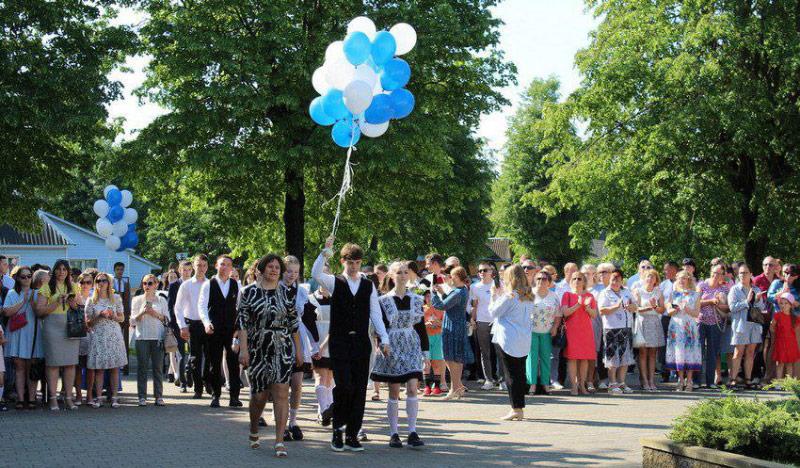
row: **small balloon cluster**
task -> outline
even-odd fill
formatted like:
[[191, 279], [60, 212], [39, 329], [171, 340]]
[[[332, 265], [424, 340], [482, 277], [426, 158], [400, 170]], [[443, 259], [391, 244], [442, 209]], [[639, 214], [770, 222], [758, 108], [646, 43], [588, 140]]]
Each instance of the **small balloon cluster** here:
[[359, 141], [361, 134], [373, 138], [383, 135], [387, 131], [390, 119], [401, 119], [407, 117], [414, 109], [415, 99], [412, 93], [404, 88], [411, 76], [411, 69], [406, 61], [397, 57], [412, 50], [416, 42], [416, 33], [412, 26], [405, 23], [396, 24], [390, 30], [377, 32], [374, 24], [368, 17], [357, 17], [348, 24], [347, 34], [344, 41], [335, 41], [328, 46], [323, 66], [314, 71], [312, 78], [313, 87], [320, 95], [311, 102], [309, 110], [312, 120], [323, 127], [333, 125], [331, 135], [334, 142], [341, 147], [349, 148]]
[[104, 238], [106, 247], [112, 251], [122, 251], [128, 248], [134, 248], [138, 243], [138, 236], [136, 232], [136, 222], [138, 218], [138, 212], [130, 206], [133, 200], [133, 194], [127, 190], [120, 190], [114, 185], [108, 185], [104, 190], [104, 199], [99, 199], [94, 202], [93, 209], [98, 218], [96, 222], [96, 230], [99, 235]]

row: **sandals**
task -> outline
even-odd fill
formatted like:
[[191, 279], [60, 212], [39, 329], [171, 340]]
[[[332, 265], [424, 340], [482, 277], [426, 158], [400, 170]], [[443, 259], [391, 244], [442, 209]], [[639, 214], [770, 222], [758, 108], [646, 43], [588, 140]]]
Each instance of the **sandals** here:
[[52, 411], [59, 411], [60, 409], [58, 405], [58, 401], [56, 396], [51, 396], [49, 400], [49, 410]]
[[258, 433], [250, 433], [249, 438], [249, 444], [251, 449], [258, 449], [260, 446], [259, 438]]
[[75, 404], [71, 398], [67, 398], [66, 400], [65, 398], [65, 408], [71, 411], [78, 410], [78, 406]]
[[23, 410], [25, 407], [24, 403], [21, 401], [17, 401], [14, 407], [16, 411], [17, 410]]
[[372, 401], [377, 401], [375, 402], [381, 401], [380, 395], [378, 394], [373, 394], [371, 398]]
[[275, 457], [282, 458], [286, 457], [288, 456], [288, 452], [286, 450], [285, 444], [281, 442], [280, 443], [276, 443], [274, 447], [275, 453]]

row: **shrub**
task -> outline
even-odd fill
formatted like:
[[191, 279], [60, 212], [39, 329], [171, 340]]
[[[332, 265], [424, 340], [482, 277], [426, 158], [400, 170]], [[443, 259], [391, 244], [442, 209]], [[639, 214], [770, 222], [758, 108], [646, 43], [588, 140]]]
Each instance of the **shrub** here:
[[[676, 442], [727, 451], [757, 458], [800, 465], [800, 400], [796, 397], [765, 402], [739, 398], [729, 395], [722, 398], [703, 401], [692, 406], [686, 414], [676, 419], [669, 437]], [[780, 384], [797, 394], [800, 385], [796, 379], [792, 382], [787, 379]]]

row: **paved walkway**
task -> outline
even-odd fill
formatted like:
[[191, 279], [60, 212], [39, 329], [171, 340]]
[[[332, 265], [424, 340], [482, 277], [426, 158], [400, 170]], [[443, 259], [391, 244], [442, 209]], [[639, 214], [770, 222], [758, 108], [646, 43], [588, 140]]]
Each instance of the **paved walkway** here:
[[[131, 376], [124, 381], [123, 405], [120, 409], [82, 407], [76, 412], [16, 411], [0, 414], [3, 454], [0, 465], [12, 467], [140, 467], [144, 466], [177, 467], [231, 466], [238, 467], [288, 466], [313, 467], [351, 466], [379, 468], [401, 466], [452, 467], [530, 465], [547, 466], [580, 466], [585, 465], [634, 466], [641, 465], [640, 436], [662, 436], [668, 431], [670, 422], [690, 404], [711, 394], [665, 392], [615, 397], [604, 394], [588, 397], [572, 397], [565, 391], [546, 397], [529, 397], [525, 422], [502, 422], [497, 419], [508, 411], [508, 397], [501, 391], [472, 391], [463, 400], [447, 402], [434, 397], [421, 400], [418, 430], [427, 445], [421, 449], [390, 449], [385, 424], [385, 402], [368, 402], [364, 425], [371, 438], [364, 453], [334, 453], [329, 450], [330, 431], [315, 424], [313, 387], [307, 381], [299, 421], [306, 434], [305, 441], [288, 443], [289, 459], [279, 461], [272, 456], [271, 425], [261, 435], [269, 437], [259, 450], [250, 450], [247, 445], [247, 397], [244, 409], [208, 408], [209, 399], [194, 400], [165, 381], [167, 406], [139, 408], [135, 404], [135, 379]], [[404, 404], [401, 400], [401, 432], [405, 423]]]

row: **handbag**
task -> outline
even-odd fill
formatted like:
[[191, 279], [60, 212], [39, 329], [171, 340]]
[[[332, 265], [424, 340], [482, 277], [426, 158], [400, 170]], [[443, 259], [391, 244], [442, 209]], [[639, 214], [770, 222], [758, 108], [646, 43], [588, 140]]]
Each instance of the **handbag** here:
[[555, 336], [552, 337], [551, 342], [553, 348], [566, 348], [567, 344], [566, 328], [564, 322], [562, 321], [557, 332]]
[[74, 309], [68, 309], [67, 314], [66, 330], [68, 338], [72, 338], [74, 339], [86, 337], [87, 335], [85, 319], [85, 315], [83, 309], [81, 307]]
[[643, 319], [637, 318], [634, 323], [633, 338], [633, 342], [632, 347], [636, 348], [646, 347], [646, 342], [644, 334], [642, 328]]
[[28, 323], [25, 312], [23, 311], [12, 316], [8, 323], [8, 328], [11, 333], [25, 327]]
[[166, 327], [164, 341], [164, 346], [165, 352], [170, 353], [178, 351], [178, 342], [175, 336], [173, 331], [170, 327]]

